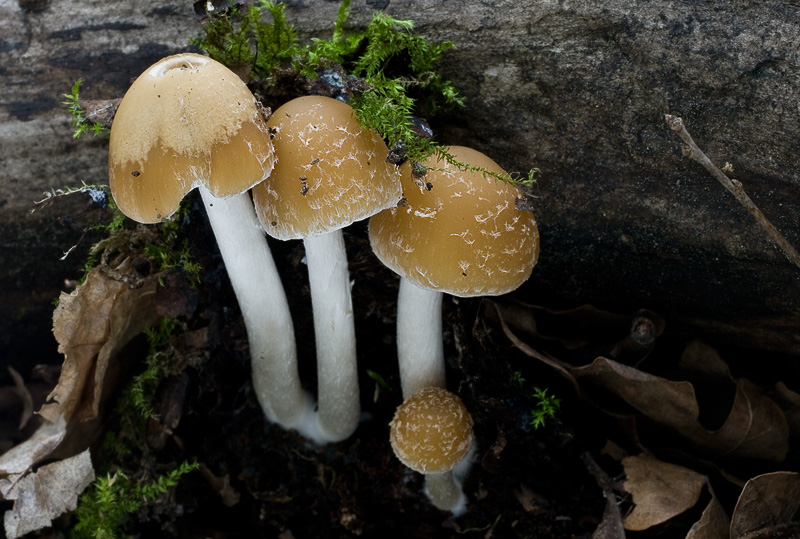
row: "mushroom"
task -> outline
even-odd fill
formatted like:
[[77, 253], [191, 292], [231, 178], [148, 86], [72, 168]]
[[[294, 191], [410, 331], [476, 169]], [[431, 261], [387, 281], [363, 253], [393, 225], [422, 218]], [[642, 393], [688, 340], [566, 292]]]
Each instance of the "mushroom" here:
[[304, 96], [286, 103], [275, 111], [269, 121], [278, 161], [270, 177], [252, 190], [258, 216], [267, 233], [281, 240], [304, 239], [312, 302], [318, 377], [318, 421], [321, 436], [329, 441], [346, 439], [357, 427], [360, 411], [354, 324], [349, 275], [342, 228], [396, 204], [402, 196], [396, 166], [386, 162], [389, 149], [377, 132], [363, 129], [358, 122], [351, 107], [335, 99], [318, 96]]
[[124, 214], [140, 223], [156, 223], [167, 219], [177, 210], [183, 196], [196, 187], [200, 192], [229, 277], [241, 309], [249, 340], [255, 390], [268, 419], [287, 428], [295, 428], [308, 435], [308, 417], [313, 414], [313, 401], [300, 385], [293, 328], [285, 294], [263, 231], [260, 227], [247, 191], [268, 176], [275, 162], [274, 150], [259, 106], [243, 82], [223, 65], [205, 56], [187, 53], [164, 58], [147, 69], [130, 87], [120, 104], [111, 128], [109, 152], [109, 184], [117, 205]]
[[427, 495], [435, 507], [452, 512], [456, 515], [463, 514], [466, 508], [466, 498], [459, 483], [469, 468], [474, 441], [472, 418], [460, 398], [446, 389], [430, 387], [419, 390], [409, 397], [398, 407], [390, 424], [390, 442], [395, 454], [402, 463], [413, 470], [425, 474]]
[[[405, 163], [400, 168], [403, 180], [411, 182], [404, 189], [405, 201], [402, 205], [383, 211], [370, 219], [369, 236], [374, 253], [385, 265], [401, 276], [397, 313], [397, 338], [399, 370], [404, 398], [426, 387], [445, 387], [445, 369], [442, 336], [441, 310], [443, 293], [464, 297], [504, 294], [517, 288], [529, 277], [537, 260], [539, 249], [538, 229], [532, 212], [528, 210], [524, 195], [518, 187], [482, 172], [460, 169], [442, 160], [428, 159], [425, 182], [414, 181], [411, 164]], [[456, 161], [497, 174], [505, 174], [501, 167], [482, 153], [464, 147], [454, 146], [447, 149]]]

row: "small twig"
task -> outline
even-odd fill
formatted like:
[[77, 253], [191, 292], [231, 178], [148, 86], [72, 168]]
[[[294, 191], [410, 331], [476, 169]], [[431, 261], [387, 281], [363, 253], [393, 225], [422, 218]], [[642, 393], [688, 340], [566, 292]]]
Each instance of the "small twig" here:
[[525, 354], [553, 368], [571, 382], [577, 395], [581, 394], [580, 388], [575, 378], [571, 373], [567, 364], [563, 363], [556, 359], [537, 351], [516, 336], [507, 325], [497, 304], [491, 300], [485, 299], [486, 303], [494, 307], [503, 331], [512, 343]]
[[671, 130], [677, 133], [686, 145], [683, 149], [683, 153], [703, 166], [730, 192], [734, 195], [738, 202], [744, 206], [762, 228], [782, 250], [788, 259], [800, 268], [800, 255], [797, 251], [772, 224], [744, 191], [741, 182], [731, 179], [724, 173], [702, 152], [684, 126], [682, 118], [666, 114], [665, 119]]

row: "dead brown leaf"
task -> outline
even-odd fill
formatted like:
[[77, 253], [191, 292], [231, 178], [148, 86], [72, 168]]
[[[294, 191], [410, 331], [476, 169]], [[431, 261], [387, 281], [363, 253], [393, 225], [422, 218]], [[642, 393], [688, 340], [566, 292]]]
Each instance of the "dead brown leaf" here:
[[76, 508], [78, 496], [95, 478], [88, 449], [76, 456], [41, 467], [35, 473], [27, 474], [14, 484], [5, 497], [15, 501], [13, 509], [5, 513], [4, 520], [6, 534], [9, 539], [14, 539], [32, 531], [50, 526], [53, 519], [62, 514]]
[[37, 464], [47, 458], [62, 441], [66, 433], [66, 423], [62, 416], [54, 422], [44, 422], [29, 439], [0, 455], [0, 496], [5, 498], [17, 482]]
[[721, 357], [716, 349], [701, 341], [697, 340], [693, 340], [686, 345], [679, 364], [681, 368], [687, 371], [709, 375], [727, 379], [732, 379], [731, 373], [728, 365]]
[[790, 431], [790, 437], [794, 443], [800, 442], [800, 394], [792, 390], [784, 382], [778, 382], [775, 386], [775, 397], [784, 412], [788, 422]]
[[683, 467], [662, 461], [649, 454], [645, 453], [640, 455], [626, 457], [622, 461], [626, 477], [624, 489], [631, 494], [635, 505], [633, 510], [624, 520], [625, 529], [633, 531], [641, 531], [655, 526], [683, 513], [696, 505], [707, 481], [703, 475]]
[[699, 520], [694, 524], [686, 535], [686, 539], [728, 539], [730, 520], [719, 502], [714, 498], [704, 510]]
[[730, 530], [730, 539], [753, 539], [757, 537], [796, 537], [800, 532], [800, 523], [793, 521], [800, 508], [800, 473], [781, 471], [758, 476], [749, 480], [742, 491], [734, 510]]
[[684, 381], [671, 381], [616, 362], [601, 356], [588, 366], [575, 368], [570, 371], [579, 382], [599, 385], [621, 398], [631, 406], [653, 421], [670, 427], [698, 447], [712, 454], [780, 461], [784, 459], [788, 450], [788, 425], [782, 411], [774, 402], [763, 394], [758, 387], [744, 379], [736, 380], [736, 394], [732, 409], [721, 428], [713, 431], [708, 430], [698, 421], [699, 407], [692, 384]]
[[553, 310], [538, 306], [512, 301], [493, 300], [499, 315], [511, 330], [525, 336], [544, 341], [559, 342], [567, 351], [581, 351], [578, 355], [585, 356], [589, 353], [590, 359], [599, 355], [605, 355], [627, 364], [638, 362], [649, 353], [656, 339], [664, 330], [664, 319], [657, 314], [646, 310], [641, 310], [631, 315], [622, 315], [602, 310], [590, 305], [583, 305], [573, 309], [563, 310]]
[[[115, 357], [120, 350], [144, 329], [156, 321], [157, 315], [153, 307], [157, 279], [148, 279], [141, 287], [131, 288], [124, 280], [111, 278], [98, 267], [91, 271], [83, 284], [70, 294], [62, 293], [59, 304], [55, 311], [53, 331], [59, 345], [59, 350], [65, 358], [58, 384], [49, 397], [52, 402], [42, 407], [40, 414], [50, 421], [62, 415], [69, 422], [74, 418], [83, 421], [97, 418], [104, 388], [104, 382]], [[126, 262], [114, 270], [114, 274], [123, 274], [130, 271], [130, 263]]]
[[592, 539], [625, 539], [625, 531], [620, 510], [616, 496], [612, 487], [611, 480], [603, 469], [596, 463], [591, 454], [587, 452], [582, 455], [584, 464], [589, 472], [595, 479], [598, 485], [603, 492], [606, 503], [602, 519], [600, 523], [592, 535]]
[[625, 529], [633, 531], [642, 531], [664, 523], [684, 513], [698, 504], [704, 491], [709, 491], [711, 497], [700, 518], [692, 527], [686, 535], [686, 539], [724, 539], [728, 537], [729, 520], [716, 496], [707, 477], [684, 467], [662, 461], [647, 453], [626, 457], [622, 461], [626, 476], [624, 487], [631, 495], [635, 505], [633, 510], [624, 520]]
[[[515, 335], [506, 319], [512, 311], [494, 302], [486, 302], [493, 307], [487, 313], [496, 313], [503, 331], [513, 344], [527, 355], [552, 367], [573, 383], [578, 394], [586, 396], [586, 388], [599, 386], [620, 398], [647, 418], [673, 429], [696, 447], [714, 456], [730, 456], [761, 459], [779, 462], [785, 459], [789, 445], [789, 424], [781, 408], [748, 379], [732, 379], [727, 366], [714, 349], [697, 341], [688, 345], [680, 362], [686, 370], [722, 379], [732, 390], [733, 400], [729, 410], [723, 407], [718, 428], [709, 429], [700, 422], [700, 407], [694, 385], [687, 381], [674, 381], [654, 375], [606, 357], [598, 357], [588, 365], [578, 367], [535, 349]], [[593, 308], [569, 313], [583, 321], [588, 314], [597, 315]], [[541, 334], [541, 329], [535, 324], [528, 328], [534, 334]], [[718, 395], [712, 392], [710, 397], [719, 400]], [[603, 402], [595, 399], [597, 405], [603, 408]], [[516, 318], [526, 320], [522, 314]]]
[[515, 497], [527, 513], [543, 513], [548, 505], [548, 502], [546, 498], [540, 494], [536, 493], [527, 486], [523, 484], [517, 489], [513, 491]]

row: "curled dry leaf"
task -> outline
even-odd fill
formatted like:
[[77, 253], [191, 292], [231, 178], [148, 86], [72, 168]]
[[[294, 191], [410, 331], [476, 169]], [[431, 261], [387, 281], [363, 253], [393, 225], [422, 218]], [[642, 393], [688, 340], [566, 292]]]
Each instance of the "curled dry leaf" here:
[[[63, 353], [65, 358], [58, 384], [49, 397], [53, 402], [42, 407], [40, 414], [50, 421], [62, 415], [69, 423], [74, 418], [82, 421], [97, 418], [104, 389], [104, 381], [113, 371], [113, 359], [119, 351], [144, 329], [156, 321], [157, 315], [153, 307], [155, 296], [156, 278], [148, 279], [141, 287], [133, 288], [121, 280], [111, 278], [98, 267], [91, 271], [83, 284], [70, 294], [62, 293], [54, 315], [53, 332], [59, 344], [59, 352]], [[130, 272], [130, 264], [126, 262], [112, 272], [117, 275]]]
[[791, 439], [795, 443], [800, 442], [800, 394], [792, 390], [784, 382], [778, 382], [775, 386], [775, 397], [784, 412], [789, 426]]
[[[631, 315], [622, 315], [602, 310], [590, 305], [584, 305], [568, 310], [553, 310], [520, 302], [499, 299], [493, 301], [500, 317], [509, 328], [521, 335], [547, 341], [560, 343], [565, 350], [572, 351], [579, 355], [592, 354], [592, 358], [598, 355], [607, 355], [626, 363], [632, 363], [647, 355], [656, 339], [663, 332], [665, 324], [663, 318], [657, 314], [646, 310], [641, 310]], [[495, 313], [489, 311], [490, 317]]]
[[162, 450], [167, 441], [179, 424], [183, 414], [187, 388], [189, 387], [189, 376], [184, 372], [177, 376], [168, 377], [165, 382], [165, 386], [161, 392], [160, 404], [156, 416], [148, 419], [147, 440], [149, 446], [157, 450]]
[[684, 438], [697, 447], [715, 455], [726, 455], [775, 461], [783, 461], [788, 451], [788, 427], [786, 419], [779, 407], [770, 399], [761, 393], [759, 388], [745, 379], [736, 380], [736, 394], [732, 409], [721, 428], [713, 431], [708, 430], [698, 421], [699, 407], [693, 386], [690, 382], [668, 380], [601, 357], [589, 365], [570, 370], [580, 382], [588, 382], [599, 385], [618, 396], [634, 408], [655, 422], [671, 427]]
[[792, 472], [775, 472], [758, 476], [749, 480], [745, 485], [734, 510], [730, 530], [730, 539], [743, 539], [775, 537], [797, 537], [800, 532], [800, 522], [793, 521], [800, 508], [800, 473]]
[[62, 514], [76, 508], [78, 496], [95, 478], [88, 449], [76, 456], [41, 467], [34, 473], [27, 474], [14, 484], [5, 497], [15, 502], [12, 510], [6, 512], [4, 516], [5, 533], [9, 539], [14, 539], [32, 531], [50, 526], [53, 519]]
[[701, 373], [727, 379], [733, 379], [728, 365], [721, 357], [715, 348], [699, 340], [693, 340], [687, 344], [681, 357], [679, 365], [682, 369], [690, 372]]
[[[583, 389], [588, 386], [599, 386], [614, 394], [645, 416], [658, 423], [670, 427], [695, 446], [712, 455], [762, 459], [779, 462], [785, 460], [789, 444], [789, 424], [781, 408], [755, 385], [745, 379], [729, 380], [735, 390], [732, 407], [718, 429], [710, 430], [699, 421], [700, 408], [694, 386], [688, 381], [672, 381], [604, 357], [599, 357], [586, 366], [576, 367], [566, 362], [540, 352], [521, 340], [513, 332], [505, 317], [510, 313], [495, 302], [487, 302], [496, 308], [486, 313], [496, 312], [504, 333], [522, 352], [554, 368], [572, 382], [578, 394], [585, 395]], [[712, 348], [697, 342], [688, 347], [681, 361], [682, 365], [696, 372], [724, 376], [730, 371]]]
[[35, 465], [47, 458], [62, 441], [66, 432], [66, 423], [63, 417], [58, 417], [55, 422], [44, 422], [29, 439], [0, 455], [0, 496], [5, 498], [19, 480]]
[[622, 461], [626, 477], [624, 489], [631, 494], [635, 505], [632, 512], [624, 518], [625, 529], [633, 531], [641, 531], [665, 522], [683, 513], [697, 504], [704, 487], [709, 483], [706, 477], [684, 467], [662, 461], [648, 454], [625, 457]]
[[631, 493], [635, 508], [624, 520], [625, 529], [633, 531], [645, 530], [663, 523], [679, 515], [696, 506], [705, 488], [711, 493], [711, 497], [700, 518], [691, 528], [687, 534], [685, 539], [727, 539], [730, 520], [715, 495], [707, 477], [681, 466], [664, 462], [647, 453], [624, 458], [622, 462], [626, 475], [625, 490]]
[[730, 520], [722, 506], [715, 497], [713, 498], [704, 510], [699, 520], [693, 524], [686, 536], [686, 539], [729, 539], [729, 533]]

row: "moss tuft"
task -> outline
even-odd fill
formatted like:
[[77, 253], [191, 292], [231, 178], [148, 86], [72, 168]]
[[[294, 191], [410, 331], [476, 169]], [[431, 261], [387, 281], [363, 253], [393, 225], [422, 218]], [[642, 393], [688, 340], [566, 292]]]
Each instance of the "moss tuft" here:
[[[314, 81], [321, 79], [330, 86], [342, 87], [338, 96], [352, 105], [361, 124], [380, 133], [390, 148], [393, 161], [399, 163], [405, 160], [418, 163], [434, 156], [464, 170], [475, 170], [511, 183], [532, 184], [537, 171], [531, 171], [526, 178], [485, 171], [456, 161], [439, 142], [435, 141], [426, 123], [417, 117], [423, 110], [434, 115], [442, 109], [463, 106], [465, 102], [453, 84], [442, 77], [437, 69], [442, 55], [455, 46], [452, 42], [432, 43], [422, 36], [414, 34], [414, 21], [396, 19], [382, 12], [377, 12], [364, 30], [354, 31], [347, 28], [350, 0], [341, 2], [330, 39], [313, 38], [311, 43], [300, 46], [294, 27], [286, 21], [285, 4], [262, 0], [258, 5], [245, 8], [234, 5], [220, 12], [207, 12], [208, 19], [203, 26], [204, 37], [193, 42], [212, 57], [250, 79], [251, 86], [270, 88], [272, 92], [285, 91], [276, 87], [297, 76], [309, 81], [296, 86], [314, 87]], [[261, 21], [267, 13], [272, 22]]]

